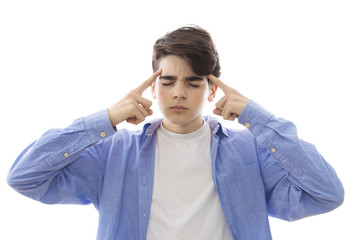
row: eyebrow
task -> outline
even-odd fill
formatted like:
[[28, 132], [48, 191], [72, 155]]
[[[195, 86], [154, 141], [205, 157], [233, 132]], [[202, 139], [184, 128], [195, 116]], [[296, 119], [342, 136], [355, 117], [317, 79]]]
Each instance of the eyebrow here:
[[201, 81], [204, 79], [198, 76], [193, 76], [191, 77], [186, 78], [187, 81]]
[[164, 75], [162, 76], [160, 76], [159, 79], [168, 80], [173, 80], [173, 81], [177, 79], [178, 78], [174, 76]]
[[[159, 78], [165, 80], [169, 80], [173, 81], [177, 80], [177, 77], [176, 76], [166, 75], [162, 75], [164, 76], [160, 76]], [[186, 81], [201, 81], [204, 79], [198, 76], [192, 76], [190, 77], [185, 78]]]

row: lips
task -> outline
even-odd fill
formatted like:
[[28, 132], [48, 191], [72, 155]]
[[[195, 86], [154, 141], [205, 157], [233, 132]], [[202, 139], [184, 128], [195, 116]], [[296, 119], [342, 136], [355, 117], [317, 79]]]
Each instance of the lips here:
[[178, 105], [170, 107], [171, 108], [174, 109], [172, 108], [181, 109], [187, 109], [187, 108], [181, 105]]
[[170, 109], [176, 112], [182, 112], [187, 110], [188, 108], [185, 107], [181, 105], [178, 105], [170, 107]]

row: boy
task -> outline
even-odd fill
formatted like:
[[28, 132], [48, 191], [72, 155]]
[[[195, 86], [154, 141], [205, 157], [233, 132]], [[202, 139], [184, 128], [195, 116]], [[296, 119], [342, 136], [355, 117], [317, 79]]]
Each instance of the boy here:
[[[220, 68], [218, 54], [209, 34], [197, 26], [188, 26], [176, 30], [157, 40], [154, 46], [153, 65], [154, 74], [120, 101], [107, 109], [77, 120], [67, 128], [50, 130], [23, 151], [10, 170], [7, 182], [19, 192], [38, 201], [50, 204], [58, 203], [93, 204], [99, 212], [98, 239], [271, 239], [268, 215], [290, 221], [330, 211], [342, 204], [344, 195], [343, 187], [334, 170], [321, 156], [314, 146], [297, 138], [295, 126], [288, 121], [277, 118], [257, 104], [219, 80]], [[149, 86], [164, 118], [145, 124], [142, 130], [134, 132], [124, 129], [116, 130], [116, 125], [124, 121], [134, 124], [142, 122], [152, 113], [150, 100], [143, 98], [142, 94]], [[218, 86], [226, 95], [216, 103], [214, 113], [228, 120], [236, 120], [247, 127], [241, 130], [226, 129], [215, 118], [202, 116], [202, 110], [206, 101], [214, 101]]]

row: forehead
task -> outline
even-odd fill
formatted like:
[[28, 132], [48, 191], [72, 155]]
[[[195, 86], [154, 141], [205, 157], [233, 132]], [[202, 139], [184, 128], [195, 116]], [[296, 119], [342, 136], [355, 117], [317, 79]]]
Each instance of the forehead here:
[[162, 57], [159, 62], [159, 66], [162, 70], [163, 75], [164, 74], [168, 74], [172, 73], [173, 74], [190, 75], [194, 75], [194, 73], [191, 66], [181, 57], [174, 55], [167, 55], [169, 56]]

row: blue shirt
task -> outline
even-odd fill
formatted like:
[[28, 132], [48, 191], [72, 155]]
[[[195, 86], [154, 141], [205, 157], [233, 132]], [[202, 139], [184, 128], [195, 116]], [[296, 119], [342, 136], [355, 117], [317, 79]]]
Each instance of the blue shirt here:
[[[21, 194], [48, 204], [63, 203], [72, 204], [93, 204], [99, 212], [99, 222], [97, 239], [145, 239], [149, 219], [153, 186], [156, 131], [161, 123], [161, 119], [145, 124], [142, 130], [130, 131], [125, 129], [117, 130], [112, 127], [109, 120], [107, 109], [92, 115], [75, 120], [73, 124], [64, 129], [54, 129], [47, 132], [23, 151], [12, 166], [8, 176], [8, 184]], [[313, 145], [298, 139], [295, 125], [288, 121], [276, 117], [251, 100], [237, 120], [248, 128], [233, 130], [225, 128], [215, 118], [205, 117], [213, 131], [211, 146], [212, 170], [213, 179], [227, 223], [235, 239], [263, 240], [271, 239], [268, 215], [290, 221], [330, 211], [342, 204], [344, 197], [343, 187], [334, 170], [322, 157]]]

